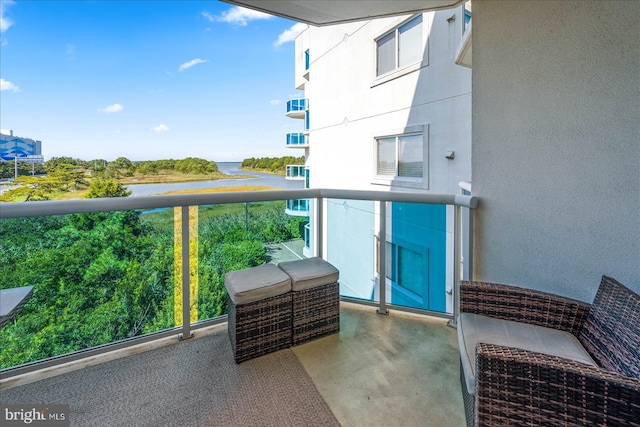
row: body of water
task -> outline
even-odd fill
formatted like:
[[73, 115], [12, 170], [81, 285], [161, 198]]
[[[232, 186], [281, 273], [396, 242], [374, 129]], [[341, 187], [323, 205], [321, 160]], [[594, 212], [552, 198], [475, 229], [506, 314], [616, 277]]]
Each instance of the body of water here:
[[217, 164], [219, 171], [229, 175], [251, 175], [253, 178], [233, 179], [224, 179], [208, 181], [196, 181], [180, 183], [140, 184], [131, 184], [126, 187], [132, 192], [131, 196], [146, 196], [159, 195], [167, 192], [174, 191], [197, 189], [229, 187], [240, 186], [266, 186], [281, 189], [304, 189], [304, 180], [288, 180], [282, 175], [267, 174], [261, 173], [244, 171], [240, 169], [241, 162], [222, 162]]

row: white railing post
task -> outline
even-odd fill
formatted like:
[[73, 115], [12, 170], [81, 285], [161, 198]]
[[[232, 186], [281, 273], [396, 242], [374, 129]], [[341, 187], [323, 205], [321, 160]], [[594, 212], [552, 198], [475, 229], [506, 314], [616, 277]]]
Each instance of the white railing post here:
[[316, 237], [315, 246], [315, 255], [324, 259], [328, 258], [327, 257], [327, 253], [326, 255], [323, 250], [324, 218], [324, 198], [318, 197], [316, 200], [316, 226], [315, 239]]
[[457, 318], [460, 312], [460, 280], [473, 280], [472, 268], [473, 264], [473, 216], [470, 207], [454, 206], [454, 252], [453, 256], [454, 262], [454, 278], [453, 295], [454, 299], [453, 308], [453, 319], [448, 322], [448, 326], [457, 327]]
[[192, 334], [190, 330], [190, 311], [191, 307], [190, 298], [190, 240], [189, 227], [190, 223], [189, 218], [189, 206], [181, 206], [182, 221], [181, 228], [182, 235], [181, 242], [182, 272], [182, 332], [179, 339], [191, 338]]
[[453, 247], [453, 276], [454, 280], [453, 287], [453, 318], [447, 323], [449, 327], [457, 328], [457, 319], [459, 312], [459, 286], [461, 266], [461, 246], [463, 246], [461, 232], [461, 206], [454, 206], [453, 231], [454, 234], [453, 239], [454, 242]]
[[386, 201], [383, 200], [378, 202], [379, 204], [379, 214], [380, 218], [379, 233], [380, 236], [379, 241], [378, 259], [379, 281], [379, 307], [377, 311], [378, 314], [388, 314], [388, 310], [386, 306]]
[[473, 211], [469, 208], [465, 207], [461, 208], [462, 214], [462, 257], [463, 261], [462, 280], [473, 280]]

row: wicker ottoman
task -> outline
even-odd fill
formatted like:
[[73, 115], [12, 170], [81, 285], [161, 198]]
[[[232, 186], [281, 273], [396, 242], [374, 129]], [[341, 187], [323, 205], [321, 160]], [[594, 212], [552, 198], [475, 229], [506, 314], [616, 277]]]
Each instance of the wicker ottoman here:
[[339, 287], [338, 283], [339, 271], [329, 263], [317, 257], [288, 262], [283, 262], [278, 265], [291, 279], [293, 306], [292, 345], [297, 345], [320, 337], [338, 332], [340, 328], [339, 293]]
[[283, 271], [273, 264], [265, 264], [247, 269], [230, 272], [225, 274], [225, 286], [229, 295], [228, 330], [235, 362], [239, 363], [278, 350], [291, 347], [292, 329], [292, 305], [291, 280]]

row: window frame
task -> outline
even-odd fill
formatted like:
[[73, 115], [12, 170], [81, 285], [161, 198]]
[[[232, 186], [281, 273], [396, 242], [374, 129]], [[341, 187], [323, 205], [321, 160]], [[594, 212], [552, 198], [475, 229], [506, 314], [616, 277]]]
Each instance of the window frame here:
[[[423, 189], [429, 189], [429, 124], [425, 124], [374, 135], [372, 136], [373, 142], [373, 175], [372, 184]], [[398, 175], [399, 171], [398, 144], [400, 136], [422, 135], [422, 177], [407, 177]], [[378, 144], [381, 139], [395, 138], [395, 175], [381, 175], [378, 171]]]
[[[428, 31], [429, 22], [423, 14], [419, 13], [407, 18], [396, 21], [389, 27], [373, 40], [373, 55], [374, 59], [373, 64], [373, 87], [406, 74], [410, 73], [428, 65], [428, 39], [429, 29]], [[419, 17], [421, 18], [420, 28], [421, 32], [420, 38], [421, 42], [421, 50], [422, 54], [420, 58], [407, 64], [399, 66], [399, 33], [400, 29]], [[379, 58], [378, 42], [394, 33], [394, 68], [378, 75]]]

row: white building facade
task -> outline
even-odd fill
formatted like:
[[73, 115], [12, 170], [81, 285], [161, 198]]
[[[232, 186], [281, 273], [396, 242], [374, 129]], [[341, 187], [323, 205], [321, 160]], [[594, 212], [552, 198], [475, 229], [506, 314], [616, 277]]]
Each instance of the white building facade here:
[[[435, 193], [461, 193], [460, 183], [471, 181], [471, 70], [454, 63], [471, 12], [463, 6], [452, 9], [322, 27], [309, 27], [297, 37], [295, 49], [295, 87], [304, 91], [304, 99], [290, 101], [288, 116], [304, 120], [300, 134], [287, 134], [287, 146], [305, 150], [305, 175], [307, 187], [357, 190], [408, 191]], [[386, 299], [389, 303], [440, 312], [451, 312], [450, 290], [453, 285], [451, 252], [453, 212], [444, 205], [421, 205], [406, 203], [387, 203], [385, 224], [387, 293]], [[376, 301], [379, 281], [376, 252], [381, 245], [379, 206], [371, 201], [329, 199], [323, 207], [324, 236], [318, 236], [314, 205], [306, 204], [310, 221], [306, 243], [305, 256], [319, 255], [315, 240], [321, 237], [323, 257], [340, 269], [341, 296]]]

